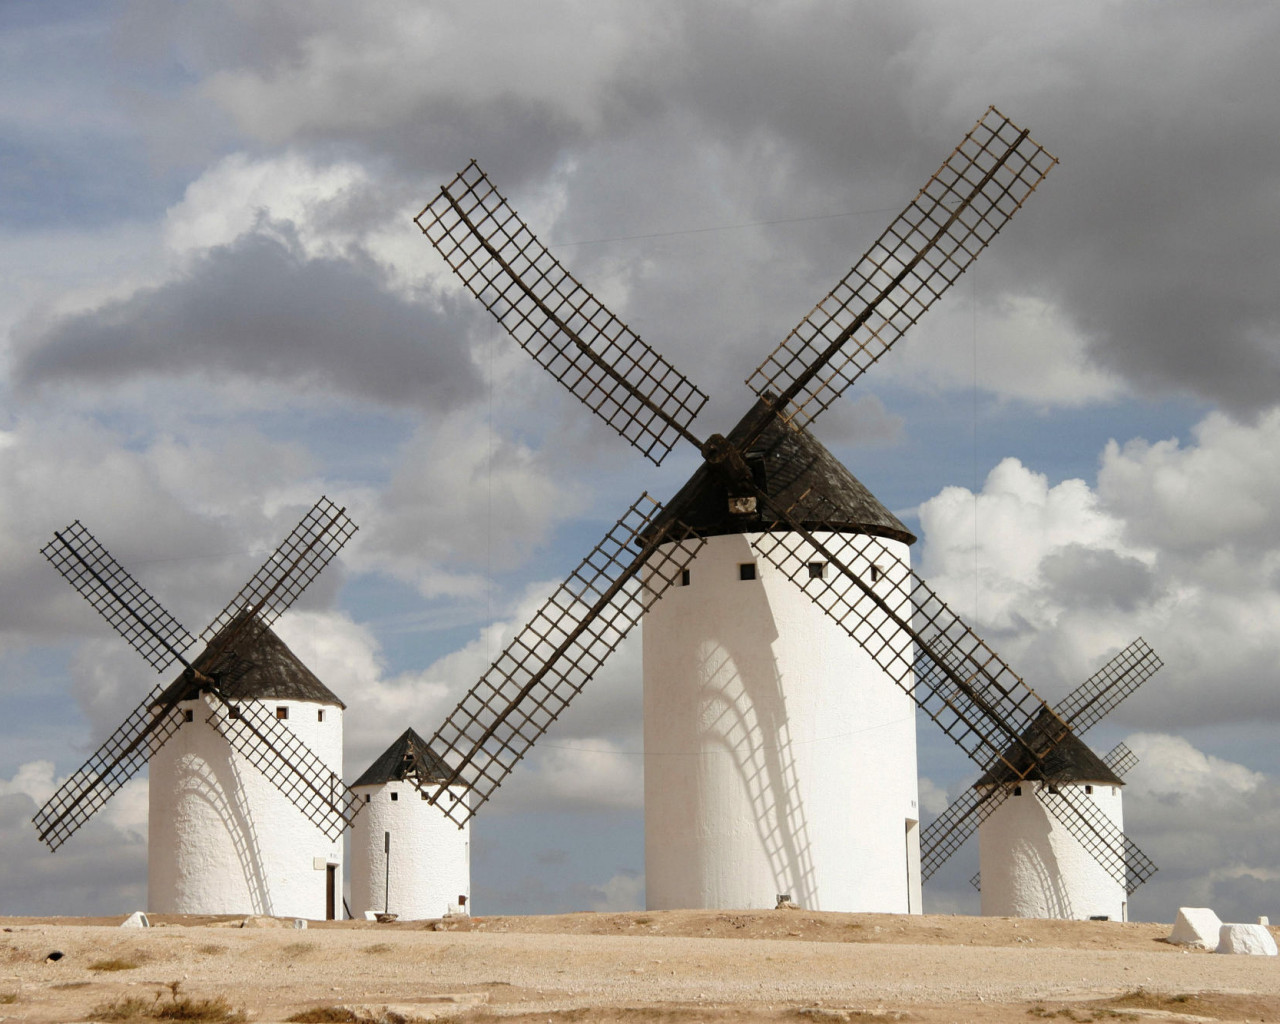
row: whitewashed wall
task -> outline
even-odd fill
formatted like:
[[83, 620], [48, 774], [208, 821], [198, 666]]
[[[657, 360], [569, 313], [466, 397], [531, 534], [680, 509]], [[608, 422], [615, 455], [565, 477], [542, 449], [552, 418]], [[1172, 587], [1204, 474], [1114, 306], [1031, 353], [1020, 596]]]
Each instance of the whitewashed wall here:
[[[326, 912], [326, 865], [336, 865], [336, 911], [342, 913], [342, 837], [331, 842], [284, 794], [224, 741], [207, 721], [209, 708], [202, 699], [179, 703], [179, 710], [193, 710], [193, 721], [185, 724], [151, 760], [149, 770], [148, 909], [156, 913], [221, 914], [256, 913], [323, 920]], [[333, 705], [274, 699], [260, 702], [271, 709], [287, 705], [290, 717], [284, 723], [340, 778], [342, 767], [342, 709]]]
[[[690, 586], [670, 588], [644, 619], [645, 870], [648, 908], [767, 908], [783, 893], [805, 908], [847, 911], [920, 912], [916, 746], [913, 701], [793, 583], [753, 552], [745, 535], [711, 537], [691, 567]], [[757, 581], [740, 581], [739, 563], [757, 562]], [[904, 563], [910, 557], [905, 543], [884, 542]]]
[[[381, 785], [355, 787], [361, 799], [370, 798], [357, 817], [351, 832], [351, 911], [358, 918], [368, 911], [397, 913], [401, 919], [439, 918], [464, 895], [470, 907], [469, 824], [461, 829], [421, 795], [411, 782], [392, 781]], [[384, 836], [391, 832], [390, 872], [388, 876]]]
[[[1040, 800], [1038, 783], [1023, 783], [1021, 796], [1009, 796], [979, 827], [982, 915], [1058, 919], [1083, 919], [1103, 914], [1113, 920], [1127, 920], [1126, 890], [1064, 827]], [[1084, 782], [1062, 785], [1078, 801], [1091, 801], [1122, 831], [1122, 787], [1091, 783], [1093, 792], [1086, 795]]]

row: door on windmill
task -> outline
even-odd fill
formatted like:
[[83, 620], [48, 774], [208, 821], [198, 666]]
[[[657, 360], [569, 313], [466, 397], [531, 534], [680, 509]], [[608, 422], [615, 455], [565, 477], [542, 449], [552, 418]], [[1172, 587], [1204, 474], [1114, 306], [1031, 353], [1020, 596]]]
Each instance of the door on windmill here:
[[329, 863], [326, 867], [326, 920], [334, 920], [336, 916], [336, 895], [337, 865]]

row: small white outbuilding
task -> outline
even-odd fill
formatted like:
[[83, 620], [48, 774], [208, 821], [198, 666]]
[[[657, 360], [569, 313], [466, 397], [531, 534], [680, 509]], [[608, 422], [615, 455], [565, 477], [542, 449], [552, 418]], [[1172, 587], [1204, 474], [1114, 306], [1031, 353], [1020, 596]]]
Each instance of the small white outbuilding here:
[[[200, 914], [257, 914], [316, 919], [335, 919], [341, 906], [342, 838], [331, 839], [245, 755], [237, 751], [208, 721], [217, 699], [205, 693], [176, 704], [183, 721], [174, 736], [149, 759], [148, 910], [153, 913]], [[271, 716], [294, 733], [327, 768], [335, 782], [341, 782], [344, 704], [266, 627], [232, 657], [224, 654], [216, 666], [198, 658], [194, 667], [221, 675], [221, 688], [234, 709], [252, 701], [264, 705]], [[191, 685], [181, 676], [159, 702]]]
[[369, 912], [397, 914], [400, 919], [439, 918], [448, 913], [469, 912], [470, 886], [469, 853], [469, 824], [459, 828], [416, 787], [415, 780], [425, 786], [446, 782], [450, 771], [413, 729], [408, 729], [351, 785], [364, 805], [353, 824], [351, 842], [351, 911], [357, 919]]
[[[1126, 887], [1072, 834], [1046, 802], [1046, 791], [1068, 791], [1076, 801], [1092, 803], [1115, 827], [1117, 836], [1123, 830], [1122, 781], [1078, 738], [1069, 733], [1042, 758], [1043, 769], [1031, 768], [1032, 760], [1022, 745], [1011, 746], [1001, 763], [977, 781], [976, 790], [1004, 787], [1008, 796], [979, 826], [981, 889], [982, 915], [1055, 919], [1090, 919], [1128, 920]], [[1031, 743], [1048, 731], [1032, 725], [1024, 738]], [[1110, 851], [1115, 858], [1123, 857], [1122, 847]]]
[[[921, 913], [914, 701], [792, 580], [756, 554], [750, 542], [769, 526], [766, 511], [731, 497], [724, 477], [703, 464], [662, 514], [697, 530], [708, 541], [683, 576], [648, 611], [643, 622], [644, 756], [646, 904], [650, 908], [773, 908], [781, 896], [809, 910]], [[913, 535], [810, 434], [774, 421], [744, 455], [758, 487], [823, 537], [869, 534], [905, 564]], [[849, 591], [854, 587], [813, 551], [799, 562], [802, 585], [819, 577]], [[732, 442], [768, 411], [760, 402], [729, 436]], [[867, 582], [888, 588], [878, 567], [871, 566]]]

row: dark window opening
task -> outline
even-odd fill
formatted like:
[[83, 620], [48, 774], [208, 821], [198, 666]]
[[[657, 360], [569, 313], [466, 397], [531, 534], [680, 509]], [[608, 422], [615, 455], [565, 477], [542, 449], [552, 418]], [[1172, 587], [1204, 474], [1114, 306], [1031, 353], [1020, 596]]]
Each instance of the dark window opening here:
[[389, 798], [393, 801], [398, 801], [398, 796], [399, 796], [398, 792], [392, 791]]
[[739, 577], [741, 581], [751, 581], [757, 579], [756, 563], [743, 563], [739, 565]]
[[765, 460], [763, 453], [753, 453], [745, 456], [744, 460], [749, 470], [754, 484], [759, 490], [768, 491]]
[[193, 722], [194, 718], [194, 713], [192, 709], [186, 709], [184, 712], [184, 722]]
[[428, 795], [424, 791], [420, 791], [420, 798], [425, 801], [428, 800]]
[[874, 583], [878, 582], [882, 574], [881, 568], [877, 565], [872, 565], [870, 571], [871, 582]]
[[365, 803], [369, 803], [371, 800], [371, 794], [365, 794], [364, 799]]
[[241, 711], [238, 705], [232, 705], [229, 710], [229, 718], [232, 720], [238, 720], [241, 716]]
[[1022, 787], [1019, 785], [1014, 787], [1013, 792], [1013, 796], [1020, 796], [1022, 793]]
[[322, 723], [325, 719], [325, 709], [317, 709], [317, 721]]
[[276, 706], [276, 718], [279, 720], [286, 720], [289, 716], [289, 710], [287, 706]]
[[681, 571], [680, 586], [685, 587], [690, 585], [690, 569], [684, 569]]
[[816, 561], [808, 563], [808, 575], [810, 579], [820, 579], [825, 578], [826, 563], [821, 561]]
[[1093, 794], [1093, 785], [1086, 785], [1084, 788], [1086, 794]]

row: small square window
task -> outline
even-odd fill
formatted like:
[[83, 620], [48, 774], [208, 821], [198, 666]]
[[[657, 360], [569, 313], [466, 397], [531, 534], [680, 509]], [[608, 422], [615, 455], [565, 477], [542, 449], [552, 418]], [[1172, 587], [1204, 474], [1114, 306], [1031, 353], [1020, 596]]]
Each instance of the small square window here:
[[393, 790], [390, 794], [390, 799], [393, 801], [398, 801], [399, 793]]
[[424, 801], [428, 800], [428, 797], [425, 791], [420, 791], [420, 798]]
[[756, 563], [741, 563], [739, 566], [739, 577], [741, 581], [751, 581], [757, 579]]
[[325, 709], [317, 709], [317, 722], [325, 722]]
[[1022, 792], [1022, 788], [1019, 784], [1013, 788], [1013, 796], [1021, 796]]
[[680, 586], [685, 587], [690, 586], [690, 570], [686, 568], [681, 571]]
[[366, 793], [364, 797], [364, 802], [368, 804], [371, 800], [371, 794]]
[[881, 567], [877, 565], [872, 565], [870, 571], [870, 577], [873, 584], [879, 581], [883, 573]]
[[820, 579], [825, 578], [826, 563], [821, 561], [808, 562], [808, 575], [810, 579]]
[[193, 722], [194, 718], [194, 711], [191, 709], [186, 709], [184, 712], [184, 722]]
[[285, 720], [289, 718], [289, 708], [286, 706], [276, 706], [276, 718], [279, 720]]
[[239, 720], [241, 717], [241, 708], [237, 705], [231, 705], [229, 712], [229, 718], [232, 720]]
[[1093, 794], [1093, 785], [1085, 785], [1084, 789], [1086, 794]]

